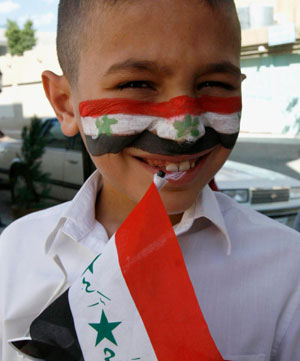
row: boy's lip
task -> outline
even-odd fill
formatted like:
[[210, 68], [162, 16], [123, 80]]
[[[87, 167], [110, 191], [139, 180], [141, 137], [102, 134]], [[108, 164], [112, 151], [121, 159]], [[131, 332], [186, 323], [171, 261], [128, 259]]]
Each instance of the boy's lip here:
[[172, 163], [180, 163], [186, 161], [193, 161], [205, 156], [207, 154], [212, 152], [217, 146], [216, 146], [207, 150], [194, 154], [176, 155], [172, 156], [168, 156], [159, 154], [145, 153], [141, 151], [142, 152], [136, 152], [136, 148], [132, 153], [129, 150], [129, 154], [134, 157], [143, 159], [148, 160], [159, 160]]
[[197, 175], [200, 170], [204, 165], [212, 152], [218, 147], [216, 146], [205, 151], [195, 154], [191, 155], [173, 156], [166, 156], [157, 154], [153, 154], [138, 152], [132, 152], [131, 156], [137, 160], [144, 168], [152, 174], [156, 174], [160, 168], [162, 170], [166, 173], [169, 174], [175, 173], [178, 174], [178, 172], [167, 171], [163, 168], [158, 166], [153, 166], [147, 163], [145, 160], [156, 160], [165, 162], [176, 163], [180, 163], [186, 161], [194, 162], [194, 167], [186, 171], [180, 172], [182, 176], [176, 179], [168, 179], [168, 182], [177, 186], [182, 186], [187, 184], [191, 182]]

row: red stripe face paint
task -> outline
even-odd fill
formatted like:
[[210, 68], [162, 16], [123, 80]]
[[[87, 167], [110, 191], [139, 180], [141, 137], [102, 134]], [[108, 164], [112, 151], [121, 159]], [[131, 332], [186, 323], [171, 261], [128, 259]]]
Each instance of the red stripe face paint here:
[[227, 98], [204, 96], [197, 98], [193, 98], [186, 96], [182, 96], [171, 99], [167, 102], [158, 103], [125, 99], [104, 99], [85, 101], [80, 104], [80, 113], [84, 132], [86, 136], [88, 148], [92, 155], [97, 156], [109, 153], [118, 153], [126, 147], [135, 147], [151, 153], [168, 155], [179, 154], [193, 154], [210, 148], [220, 143], [225, 147], [231, 149], [234, 145], [238, 135], [240, 123], [241, 103], [241, 97], [233, 97]]

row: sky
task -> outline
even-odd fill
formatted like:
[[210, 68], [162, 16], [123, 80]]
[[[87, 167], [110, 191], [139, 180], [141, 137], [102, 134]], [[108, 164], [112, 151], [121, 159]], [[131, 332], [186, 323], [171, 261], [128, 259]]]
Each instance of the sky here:
[[17, 22], [21, 27], [27, 19], [31, 19], [34, 24], [34, 28], [38, 31], [51, 31], [55, 32], [56, 28], [57, 8], [59, 0], [0, 0], [0, 27], [5, 27], [7, 19], [13, 20]]

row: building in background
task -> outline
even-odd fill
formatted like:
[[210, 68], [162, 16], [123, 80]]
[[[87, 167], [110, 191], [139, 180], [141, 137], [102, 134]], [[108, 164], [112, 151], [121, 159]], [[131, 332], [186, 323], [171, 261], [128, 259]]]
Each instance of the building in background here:
[[55, 41], [56, 33], [38, 32], [36, 34], [38, 40], [37, 44], [33, 50], [26, 51], [23, 56], [12, 56], [7, 53], [6, 45], [5, 30], [0, 29], [0, 58], [0, 68], [3, 74], [2, 87], [2, 92], [0, 96], [0, 129], [8, 135], [16, 138], [20, 137], [23, 126], [29, 124], [30, 118], [35, 115], [41, 118], [53, 117], [54, 113], [44, 94], [41, 77], [42, 72], [48, 68], [60, 74], [61, 72], [57, 59]]
[[0, 56], [2, 56], [6, 54], [7, 52], [6, 39], [4, 33], [5, 35], [5, 29], [0, 28]]
[[296, 136], [300, 134], [300, 0], [235, 0], [242, 28], [242, 57], [241, 64], [243, 72], [248, 76], [243, 85], [243, 92], [244, 108], [241, 129], [243, 133], [249, 133], [253, 134], [260, 133], [278, 136]]

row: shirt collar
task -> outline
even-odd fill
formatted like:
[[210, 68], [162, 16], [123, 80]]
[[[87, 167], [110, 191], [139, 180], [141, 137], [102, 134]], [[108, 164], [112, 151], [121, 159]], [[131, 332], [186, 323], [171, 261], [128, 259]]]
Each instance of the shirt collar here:
[[52, 247], [54, 246], [56, 237], [59, 232], [62, 232], [75, 241], [79, 241], [85, 237], [93, 228], [96, 222], [95, 215], [95, 201], [102, 182], [101, 177], [98, 171], [95, 171], [84, 184], [75, 196], [72, 201], [70, 201], [67, 207], [61, 216], [54, 230], [49, 236], [46, 243], [46, 253], [52, 253]]
[[[69, 204], [67, 208], [61, 217], [56, 228], [56, 234], [58, 229], [62, 231], [73, 239], [79, 241], [85, 237], [95, 225], [95, 202], [99, 189], [101, 188], [102, 182], [100, 173], [96, 170], [88, 179], [81, 188], [74, 198]], [[187, 232], [192, 226], [195, 220], [199, 218], [204, 217], [214, 224], [223, 235], [227, 251], [227, 255], [231, 255], [231, 243], [223, 216], [215, 195], [207, 184], [201, 192], [192, 206], [184, 212], [183, 216], [179, 224], [174, 226], [174, 230], [177, 236]], [[50, 238], [47, 246], [48, 250], [51, 248], [51, 238], [54, 242], [55, 234]]]
[[231, 241], [227, 229], [224, 218], [217, 200], [215, 194], [207, 184], [198, 196], [196, 200], [192, 206], [184, 212], [183, 216], [179, 224], [174, 226], [174, 230], [177, 236], [178, 236], [188, 231], [192, 226], [195, 220], [199, 218], [203, 217], [207, 219], [216, 226], [223, 236], [226, 247], [227, 255], [231, 255]]
[[64, 233], [75, 239], [80, 240], [86, 236], [90, 231], [94, 225], [96, 221], [95, 216], [95, 205], [96, 199], [98, 192], [102, 185], [102, 180], [99, 172], [96, 170], [88, 179], [84, 184], [71, 202], [65, 212], [64, 216], [67, 220], [63, 228]]

